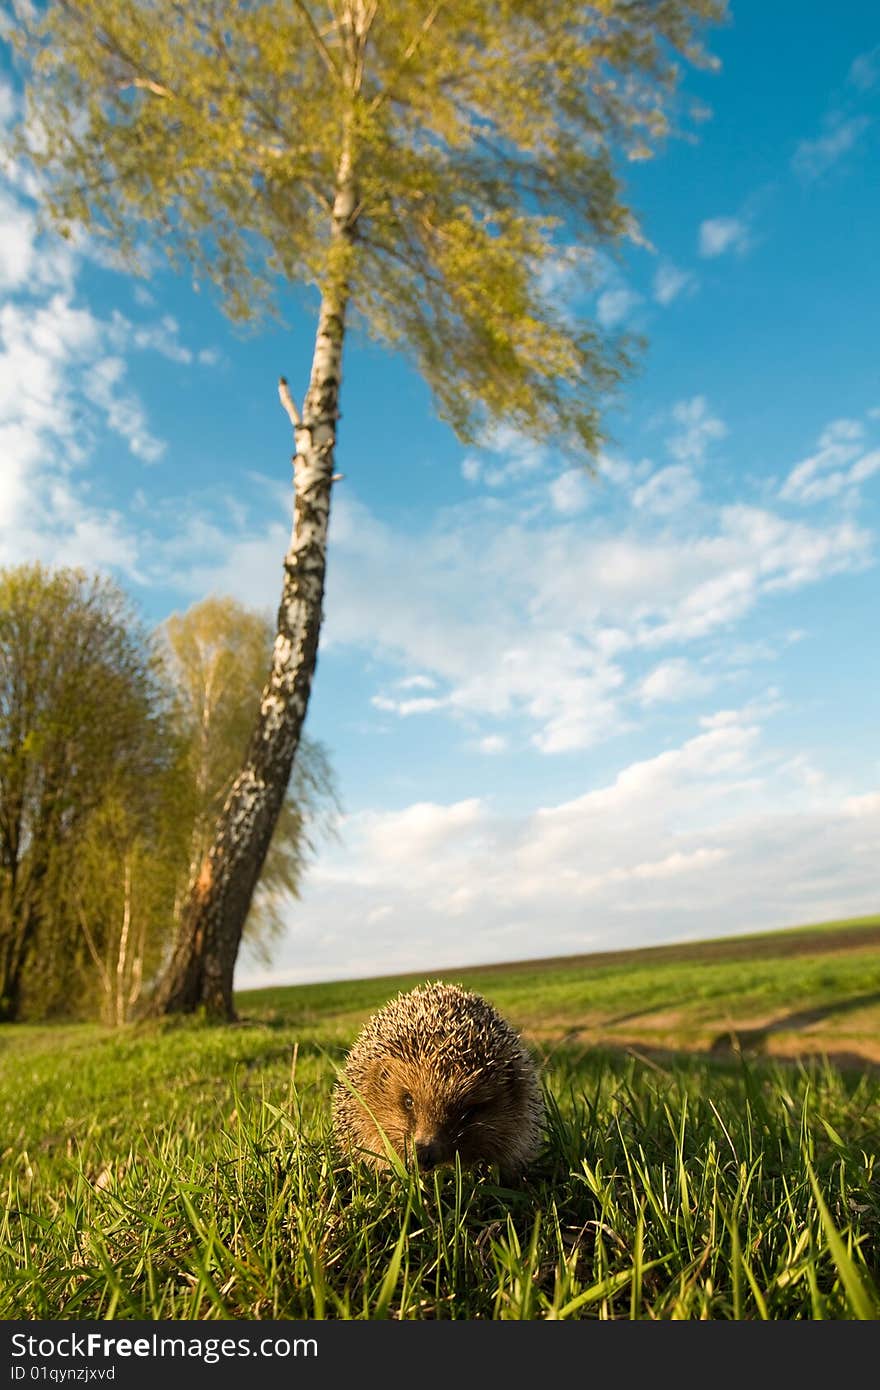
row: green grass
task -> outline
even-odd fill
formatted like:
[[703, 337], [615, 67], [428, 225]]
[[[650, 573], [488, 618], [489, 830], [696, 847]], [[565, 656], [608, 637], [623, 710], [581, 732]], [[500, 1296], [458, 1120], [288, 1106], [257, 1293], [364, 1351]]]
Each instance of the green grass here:
[[[879, 986], [877, 951], [837, 950], [830, 931], [808, 952], [792, 956], [793, 933], [779, 934], [775, 955], [718, 957], [715, 944], [698, 960], [633, 956], [587, 967], [560, 963], [452, 974], [489, 995], [537, 1043], [549, 1103], [546, 1149], [521, 1188], [503, 1188], [494, 1172], [378, 1176], [343, 1165], [328, 1142], [329, 1092], [337, 1065], [363, 1017], [411, 978], [265, 991], [238, 999], [246, 1021], [227, 1030], [190, 1023], [133, 1028], [117, 1035], [89, 1025], [0, 1028], [0, 1318], [575, 1318], [844, 1319], [880, 1317], [879, 1071], [836, 1066], [820, 1056], [792, 1064], [771, 1058], [645, 1057], [571, 1038], [581, 1020], [666, 1010], [674, 998], [711, 1017], [751, 1018], [759, 1004], [774, 1016], [826, 1009], [826, 1019], [855, 1016], [845, 1008]], [[543, 1041], [537, 1024], [559, 1024]]]

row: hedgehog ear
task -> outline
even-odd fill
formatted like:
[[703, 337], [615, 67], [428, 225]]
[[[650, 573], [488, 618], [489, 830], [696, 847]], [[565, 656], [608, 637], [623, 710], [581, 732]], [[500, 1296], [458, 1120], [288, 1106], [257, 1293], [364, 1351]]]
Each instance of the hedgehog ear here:
[[378, 1059], [371, 1064], [369, 1071], [369, 1075], [372, 1082], [380, 1084], [386, 1082], [391, 1073], [390, 1065], [386, 1059]]

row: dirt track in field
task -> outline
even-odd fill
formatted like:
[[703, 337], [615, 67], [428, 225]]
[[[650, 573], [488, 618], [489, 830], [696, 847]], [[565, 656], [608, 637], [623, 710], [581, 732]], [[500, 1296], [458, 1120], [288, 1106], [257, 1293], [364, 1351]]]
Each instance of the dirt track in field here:
[[[730, 1011], [698, 1018], [686, 1008], [659, 1006], [616, 1015], [593, 1014], [574, 1026], [572, 1019], [547, 1017], [525, 1026], [525, 1036], [546, 1057], [557, 1048], [576, 1049], [606, 1048], [639, 1056], [653, 1066], [683, 1054], [720, 1060], [763, 1056], [792, 1061], [809, 1056], [825, 1056], [841, 1068], [880, 1068], [880, 991], [868, 990], [822, 1004], [783, 1011], [734, 1015]], [[843, 924], [838, 928], [801, 929], [752, 936], [510, 963], [479, 969], [506, 974], [578, 969], [587, 971], [617, 966], [661, 964], [720, 964], [745, 959], [754, 961], [880, 950], [880, 920], [859, 925]]]

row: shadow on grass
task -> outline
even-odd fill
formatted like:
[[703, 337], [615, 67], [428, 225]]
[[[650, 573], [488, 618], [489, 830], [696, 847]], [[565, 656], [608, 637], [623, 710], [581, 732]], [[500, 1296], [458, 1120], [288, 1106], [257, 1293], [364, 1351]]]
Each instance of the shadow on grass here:
[[618, 1065], [629, 1059], [651, 1070], [667, 1076], [685, 1071], [696, 1064], [718, 1070], [738, 1069], [745, 1059], [757, 1066], [799, 1068], [829, 1065], [845, 1075], [864, 1074], [880, 1077], [880, 1063], [854, 1050], [766, 1052], [766, 1037], [762, 1047], [741, 1046], [739, 1039], [744, 1035], [731, 1029], [712, 1042], [711, 1050], [672, 1048], [640, 1042], [615, 1042], [604, 1039], [600, 1042], [576, 1046], [576, 1034], [569, 1034], [551, 1047], [535, 1049], [543, 1070], [558, 1065], [580, 1067]]
[[[712, 1041], [709, 1052], [713, 1055], [752, 1054], [763, 1053], [771, 1036], [775, 1034], [809, 1027], [830, 1018], [880, 1003], [880, 991], [873, 991], [809, 1009], [804, 1009], [785, 1014], [757, 1028], [727, 1028]], [[877, 1064], [854, 1052], [822, 1053], [838, 1066], [854, 1066], [877, 1068]]]

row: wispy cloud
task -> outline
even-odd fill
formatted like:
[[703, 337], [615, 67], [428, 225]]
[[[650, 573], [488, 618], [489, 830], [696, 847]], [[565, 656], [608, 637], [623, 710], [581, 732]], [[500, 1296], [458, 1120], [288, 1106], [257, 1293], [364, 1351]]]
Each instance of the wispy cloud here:
[[[0, 188], [0, 288], [5, 296], [0, 312], [0, 563], [51, 556], [55, 562], [117, 568], [130, 577], [138, 573], [137, 545], [131, 526], [113, 508], [101, 508], [89, 494], [87, 464], [97, 436], [104, 427], [124, 438], [130, 452], [140, 461], [156, 461], [165, 447], [151, 429], [139, 394], [126, 381], [126, 361], [119, 352], [121, 315], [104, 320], [78, 301], [76, 286], [82, 263], [82, 248], [39, 233], [36, 216], [19, 180]], [[125, 347], [133, 345], [126, 324]]]
[[84, 375], [83, 387], [86, 397], [104, 412], [108, 428], [125, 440], [132, 454], [146, 463], [156, 463], [165, 452], [166, 444], [150, 432], [145, 411], [135, 392], [125, 387], [126, 364], [122, 358], [115, 356], [101, 357]]
[[498, 735], [488, 735], [479, 740], [477, 745], [478, 751], [487, 756], [494, 756], [506, 752], [509, 746], [508, 740], [504, 736]]
[[666, 307], [682, 295], [693, 293], [697, 287], [697, 277], [691, 272], [681, 269], [670, 262], [663, 262], [656, 270], [653, 281], [653, 296], [656, 302]]
[[640, 510], [663, 516], [669, 516], [694, 503], [700, 495], [700, 485], [690, 468], [673, 465], [657, 471], [643, 484], [636, 488], [633, 494], [633, 505]]
[[723, 439], [727, 434], [727, 427], [721, 419], [713, 414], [705, 397], [697, 396], [676, 403], [671, 409], [671, 417], [675, 427], [673, 432], [666, 441], [669, 454], [681, 464], [701, 466], [705, 461], [709, 447], [712, 443]]
[[544, 446], [506, 426], [502, 425], [489, 432], [481, 443], [482, 454], [467, 454], [461, 464], [461, 473], [465, 481], [495, 489], [507, 484], [519, 482], [547, 467], [548, 451]]
[[817, 137], [800, 141], [792, 158], [792, 168], [797, 175], [807, 181], [817, 180], [835, 165], [855, 146], [870, 124], [870, 119], [864, 115], [844, 116], [840, 111], [833, 111], [824, 118], [822, 131]]
[[186, 365], [190, 364], [194, 358], [193, 351], [179, 341], [179, 326], [173, 315], [165, 314], [158, 322], [138, 325], [130, 325], [131, 339], [135, 348], [155, 351], [169, 360]]
[[858, 420], [843, 418], [830, 423], [819, 437], [815, 451], [792, 468], [780, 489], [780, 496], [786, 500], [813, 504], [842, 495], [855, 502], [861, 485], [880, 472], [880, 448], [867, 447], [865, 426]]
[[880, 43], [855, 58], [850, 66], [848, 77], [849, 83], [862, 92], [870, 91], [880, 80]]
[[880, 79], [880, 43], [853, 58], [847, 76], [847, 89], [838, 93], [823, 116], [819, 133], [799, 141], [791, 158], [791, 167], [798, 177], [808, 183], [821, 179], [845, 160], [863, 140], [872, 123], [872, 118], [865, 110], [867, 96]]
[[550, 501], [555, 511], [565, 515], [577, 515], [590, 505], [592, 484], [583, 469], [574, 468], [562, 472], [551, 484], [549, 490]]
[[[93, 419], [82, 411], [86, 381], [100, 361], [107, 326], [85, 309], [77, 307], [59, 293], [40, 306], [7, 304], [0, 311], [0, 543], [0, 564], [50, 556], [55, 563], [115, 568], [132, 578], [137, 575], [138, 544], [131, 526], [115, 511], [92, 502], [80, 475], [89, 452]], [[121, 411], [124, 403], [114, 395], [116, 383], [105, 379], [101, 412]], [[132, 422], [119, 413], [117, 423], [120, 428]]]
[[[849, 519], [823, 518], [813, 526], [746, 503], [722, 506], [703, 495], [698, 506], [659, 509], [629, 476], [611, 513], [594, 508], [560, 517], [542, 488], [532, 489], [527, 506], [521, 489], [508, 498], [494, 496], [442, 513], [417, 533], [389, 526], [349, 492], [339, 494], [331, 524], [332, 567], [328, 579], [324, 649], [365, 650], [389, 672], [377, 694], [378, 709], [400, 717], [439, 716], [456, 720], [473, 738], [475, 725], [491, 720], [491, 733], [507, 735], [515, 728], [547, 754], [588, 747], [628, 729], [640, 705], [643, 652], [660, 662], [682, 658], [684, 646], [706, 679], [730, 678], [716, 637], [736, 638], [738, 625], [776, 594], [792, 592], [870, 563], [871, 535]], [[246, 598], [274, 593], [276, 541], [240, 532], [232, 536], [190, 537], [179, 553], [191, 568], [177, 570], [177, 583], [200, 593], [212, 589]], [[435, 688], [394, 689], [395, 671], [402, 678], [415, 671], [436, 682]], [[653, 484], [656, 505], [664, 484], [674, 493], [676, 478]], [[678, 486], [694, 487], [684, 465], [671, 465], [683, 470]]]
[[645, 707], [660, 703], [677, 702], [707, 693], [713, 687], [714, 681], [696, 669], [691, 662], [683, 658], [672, 658], [657, 665], [641, 682], [638, 689], [638, 698]]
[[71, 293], [75, 276], [76, 258], [71, 248], [58, 239], [40, 238], [36, 218], [31, 208], [13, 193], [12, 188], [4, 189], [0, 185], [0, 290], [6, 294], [24, 293], [30, 298], [44, 296], [51, 291], [61, 289]]
[[[181, 343], [178, 322], [170, 315], [134, 323], [117, 309], [104, 319], [83, 302], [79, 289], [81, 271], [87, 262], [101, 263], [95, 249], [84, 235], [66, 241], [39, 230], [28, 170], [8, 165], [0, 182], [0, 542], [0, 564], [51, 556], [54, 562], [115, 569], [130, 579], [143, 579], [141, 562], [150, 542], [131, 520], [98, 500], [88, 466], [96, 443], [105, 430], [120, 437], [138, 467], [158, 462], [167, 447], [150, 424], [149, 413], [131, 379], [128, 362], [133, 351], [153, 351], [181, 366], [208, 358]], [[0, 78], [0, 125], [17, 115], [18, 105], [11, 88]], [[117, 464], [117, 473], [125, 467], [124, 453]]]
[[447, 700], [435, 697], [419, 697], [408, 699], [396, 699], [380, 695], [372, 697], [371, 703], [377, 709], [397, 714], [402, 717], [436, 711], [449, 704]]
[[641, 296], [633, 290], [626, 287], [616, 287], [603, 291], [598, 298], [596, 308], [597, 319], [602, 327], [610, 329], [615, 327], [626, 319], [641, 301]]
[[700, 224], [698, 236], [698, 253], [705, 258], [714, 258], [730, 252], [742, 255], [750, 248], [752, 241], [748, 224], [742, 217], [728, 216], [721, 216], [705, 220]]

